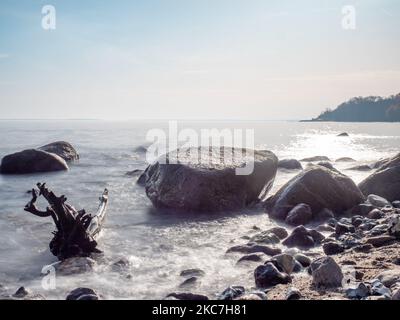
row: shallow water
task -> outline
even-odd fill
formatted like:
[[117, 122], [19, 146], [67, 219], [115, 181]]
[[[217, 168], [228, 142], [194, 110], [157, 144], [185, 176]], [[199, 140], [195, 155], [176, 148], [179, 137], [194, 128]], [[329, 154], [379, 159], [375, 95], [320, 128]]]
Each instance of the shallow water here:
[[[154, 210], [143, 189], [135, 184], [135, 177], [126, 176], [125, 172], [146, 167], [145, 154], [134, 149], [146, 143], [145, 137], [150, 128], [167, 128], [167, 122], [45, 121], [0, 121], [0, 156], [28, 148], [40, 146], [53, 141], [64, 140], [71, 142], [80, 154], [82, 160], [72, 165], [69, 172], [18, 176], [0, 176], [0, 283], [14, 290], [23, 285], [51, 299], [56, 298], [64, 299], [67, 292], [78, 286], [92, 287], [106, 298], [141, 299], [163, 298], [167, 293], [180, 290], [178, 286], [184, 279], [179, 276], [180, 271], [190, 268], [200, 268], [206, 272], [199, 285], [189, 291], [215, 296], [229, 285], [243, 285], [250, 288], [253, 284], [252, 268], [236, 265], [238, 255], [226, 255], [225, 251], [234, 244], [245, 243], [241, 236], [254, 233], [251, 226], [266, 228], [272, 224], [264, 213], [252, 209], [233, 214], [204, 215], [166, 214]], [[276, 153], [279, 158], [301, 158], [323, 154], [334, 160], [343, 156], [355, 158], [357, 163], [333, 163], [336, 167], [358, 182], [371, 173], [345, 170], [352, 166], [371, 162], [399, 153], [400, 137], [400, 124], [382, 123], [310, 123], [288, 122], [189, 122], [179, 123], [179, 129], [192, 128], [198, 131], [202, 128], [249, 128], [255, 130], [255, 144], [257, 149], [267, 149]], [[89, 213], [96, 209], [99, 196], [106, 186], [111, 193], [107, 219], [99, 245], [104, 252], [105, 263], [101, 263], [93, 272], [80, 275], [57, 277], [57, 287], [53, 290], [44, 290], [41, 285], [42, 278], [40, 272], [43, 266], [56, 261], [47, 248], [54, 228], [51, 221], [35, 217], [23, 211], [23, 207], [30, 199], [29, 191], [38, 181], [45, 182], [58, 194], [65, 194], [76, 209], [85, 208]], [[110, 264], [123, 257], [131, 261], [129, 275], [111, 271]], [[271, 192], [275, 191], [295, 174], [282, 170], [278, 174]], [[336, 137], [340, 132], [349, 132], [350, 138]]]

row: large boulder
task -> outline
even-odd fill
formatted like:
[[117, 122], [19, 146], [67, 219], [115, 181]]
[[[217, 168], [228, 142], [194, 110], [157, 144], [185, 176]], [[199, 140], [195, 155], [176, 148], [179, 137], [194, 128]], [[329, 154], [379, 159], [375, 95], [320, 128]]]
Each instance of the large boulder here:
[[[220, 149], [199, 147], [182, 150], [177, 150], [159, 159], [147, 168], [144, 174], [146, 194], [155, 207], [187, 211], [214, 212], [240, 209], [265, 198], [274, 181], [277, 170], [278, 158], [270, 151], [257, 151], [233, 148]], [[254, 168], [245, 174], [240, 175], [237, 169], [243, 170], [246, 164], [251, 167], [250, 163], [254, 164]]]
[[79, 159], [79, 155], [72, 145], [70, 143], [63, 141], [57, 141], [38, 148], [40, 150], [55, 154], [62, 158], [66, 161], [72, 161], [77, 160]]
[[63, 159], [57, 155], [43, 151], [34, 149], [30, 149], [19, 152], [5, 156], [2, 160], [0, 169], [0, 173], [5, 174], [25, 174], [43, 172], [48, 172], [57, 171], [68, 170], [68, 166], [64, 159]]
[[373, 194], [380, 196], [390, 201], [394, 201], [400, 199], [400, 153], [398, 155], [388, 160], [382, 165], [380, 166], [378, 170], [369, 176], [358, 185], [363, 194], [367, 196]]
[[287, 183], [273, 196], [266, 201], [266, 208], [271, 217], [285, 221], [290, 210], [299, 204], [303, 203], [309, 205], [314, 217], [323, 209], [328, 209], [336, 214], [340, 214], [350, 209], [364, 201], [364, 197], [360, 190], [350, 178], [340, 173], [321, 166], [312, 166], [297, 175]]

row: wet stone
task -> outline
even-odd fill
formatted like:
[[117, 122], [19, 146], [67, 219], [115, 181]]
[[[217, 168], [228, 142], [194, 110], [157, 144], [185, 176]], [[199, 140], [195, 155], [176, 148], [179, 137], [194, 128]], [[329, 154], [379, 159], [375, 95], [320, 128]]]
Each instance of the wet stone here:
[[245, 288], [241, 286], [232, 286], [226, 289], [219, 295], [218, 300], [233, 300], [237, 298], [245, 293]]
[[76, 288], [70, 292], [66, 298], [66, 300], [99, 300], [99, 298], [95, 291], [93, 289], [87, 288]]

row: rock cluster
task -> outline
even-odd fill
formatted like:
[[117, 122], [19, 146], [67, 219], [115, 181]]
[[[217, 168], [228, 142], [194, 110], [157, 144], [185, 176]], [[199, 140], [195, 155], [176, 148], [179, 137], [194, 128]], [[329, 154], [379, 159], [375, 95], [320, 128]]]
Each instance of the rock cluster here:
[[48, 172], [69, 170], [67, 162], [79, 159], [79, 155], [69, 142], [59, 141], [41, 147], [37, 149], [29, 149], [7, 155], [1, 160], [0, 174], [26, 174]]

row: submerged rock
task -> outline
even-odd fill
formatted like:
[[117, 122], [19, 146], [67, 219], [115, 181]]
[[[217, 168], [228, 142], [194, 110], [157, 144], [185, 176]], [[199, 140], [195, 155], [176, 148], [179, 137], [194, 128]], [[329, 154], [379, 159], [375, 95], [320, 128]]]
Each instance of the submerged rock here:
[[[321, 166], [336, 172], [339, 173], [340, 173], [330, 162], [326, 161], [321, 161], [323, 162], [318, 162], [317, 165]], [[311, 164], [310, 164], [311, 166], [313, 165]]]
[[312, 166], [299, 174], [287, 183], [273, 196], [268, 199], [266, 203], [266, 208], [271, 217], [282, 220], [285, 220], [289, 211], [298, 204], [302, 203], [310, 205], [313, 215], [317, 215], [322, 209], [328, 209], [337, 214], [340, 214], [350, 209], [364, 201], [364, 197], [360, 190], [350, 178], [344, 175], [325, 168], [320, 166]]
[[263, 254], [259, 254], [255, 253], [253, 254], [249, 254], [242, 257], [238, 260], [238, 263], [243, 262], [247, 262], [245, 261], [252, 262], [261, 262], [266, 259], [264, 258], [267, 257]]
[[322, 287], [326, 288], [335, 287], [342, 287], [343, 274], [341, 269], [334, 259], [330, 257], [323, 257], [313, 261], [310, 267], [313, 279], [313, 284], [318, 288]]
[[249, 243], [268, 244], [276, 244], [280, 242], [280, 238], [275, 234], [270, 231], [266, 230], [268, 231], [263, 231], [255, 235], [249, 239]]
[[267, 255], [272, 256], [282, 253], [281, 249], [268, 246], [264, 245], [248, 244], [244, 245], [240, 245], [232, 247], [227, 250], [227, 253], [231, 253], [234, 252], [247, 254], [256, 253], [263, 253]]
[[391, 299], [392, 294], [391, 290], [384, 285], [380, 280], [376, 279], [371, 282], [371, 294], [373, 295], [377, 295], [385, 297], [387, 299]]
[[347, 169], [347, 170], [360, 171], [369, 171], [373, 169], [370, 166], [366, 165], [357, 165], [359, 166], [354, 166]]
[[399, 301], [400, 299], [400, 281], [399, 283], [395, 285], [391, 288], [392, 292], [392, 300], [394, 300]]
[[180, 272], [180, 276], [185, 277], [201, 277], [205, 275], [205, 272], [203, 270], [194, 268], [195, 269], [187, 269]]
[[129, 171], [124, 174], [127, 176], [133, 177], [137, 176], [141, 176], [143, 174], [144, 170], [136, 169], [135, 170]]
[[54, 154], [39, 150], [34, 149], [30, 149], [8, 155], [3, 158], [1, 162], [0, 173], [5, 174], [27, 174], [32, 173], [47, 172], [68, 170], [68, 166], [64, 159]]
[[70, 275], [88, 272], [93, 270], [96, 264], [95, 260], [92, 259], [88, 257], [72, 257], [74, 258], [69, 258], [62, 261], [54, 265], [57, 272], [57, 274], [64, 275]]
[[350, 224], [346, 224], [341, 222], [339, 222], [336, 224], [335, 231], [336, 235], [339, 236], [340, 236], [347, 233], [353, 233], [355, 232], [355, 228], [354, 226]]
[[169, 293], [166, 298], [174, 298], [178, 300], [189, 300], [198, 301], [209, 300], [209, 298], [207, 296], [199, 294], [187, 293]]
[[349, 137], [349, 134], [346, 132], [345, 132], [338, 134], [337, 137]]
[[[250, 156], [253, 151], [244, 149], [230, 148], [222, 149], [221, 155], [218, 148], [207, 149], [200, 147], [186, 150], [179, 150], [165, 155], [168, 161], [164, 162], [162, 157], [148, 167], [144, 173], [145, 177], [146, 194], [156, 208], [167, 208], [186, 211], [196, 211], [211, 212], [241, 209], [264, 198], [272, 186], [276, 175], [278, 159], [271, 151], [254, 151], [254, 156]], [[247, 175], [238, 175], [237, 169], [242, 169], [247, 163], [250, 167], [252, 162], [255, 168]], [[245, 154], [246, 150], [249, 154]]]
[[57, 155], [66, 161], [70, 161], [79, 160], [79, 155], [75, 149], [70, 143], [63, 141], [58, 141], [43, 146], [37, 149]]
[[331, 161], [328, 157], [324, 156], [315, 156], [313, 157], [305, 158], [299, 161], [307, 162], [311, 162], [326, 161]]
[[76, 288], [70, 292], [66, 298], [66, 300], [99, 300], [99, 298], [97, 294], [93, 289], [87, 288]]
[[298, 160], [294, 159], [283, 159], [278, 162], [278, 168], [282, 168], [290, 170], [302, 170], [303, 168], [301, 164]]
[[259, 266], [255, 269], [254, 274], [256, 286], [262, 288], [266, 288], [280, 284], [286, 284], [292, 281], [290, 276], [284, 273], [279, 271], [275, 266], [275, 265], [271, 263], [267, 263], [267, 264]]
[[343, 157], [336, 159], [335, 163], [336, 162], [356, 162], [356, 160], [352, 158], [348, 157]]

